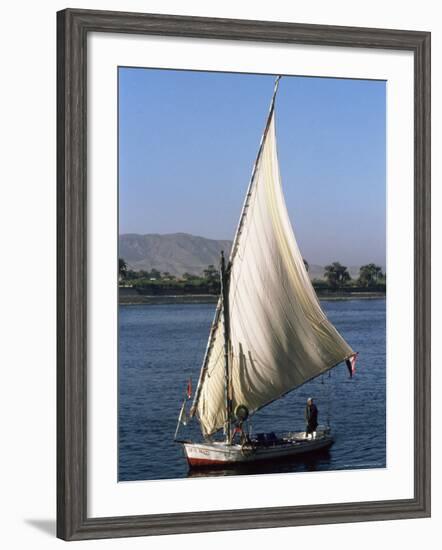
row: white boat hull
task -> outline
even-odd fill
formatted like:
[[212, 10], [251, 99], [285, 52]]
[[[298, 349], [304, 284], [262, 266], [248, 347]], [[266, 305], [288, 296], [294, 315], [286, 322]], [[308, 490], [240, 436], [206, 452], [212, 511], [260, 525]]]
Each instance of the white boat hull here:
[[287, 458], [307, 453], [315, 452], [329, 448], [333, 443], [333, 437], [327, 432], [318, 432], [315, 438], [307, 439], [304, 432], [293, 434], [286, 434], [274, 444], [262, 445], [252, 445], [228, 444], [224, 442], [197, 443], [189, 442], [183, 442], [184, 452], [190, 467], [219, 466], [224, 466], [261, 461], [269, 461]]

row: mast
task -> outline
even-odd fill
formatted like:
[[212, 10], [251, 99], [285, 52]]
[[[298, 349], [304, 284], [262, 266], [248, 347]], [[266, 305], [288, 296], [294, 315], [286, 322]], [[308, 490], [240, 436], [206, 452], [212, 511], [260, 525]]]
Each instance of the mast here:
[[230, 359], [229, 355], [230, 349], [230, 327], [229, 304], [229, 276], [230, 262], [226, 270], [225, 260], [223, 251], [221, 251], [220, 275], [222, 302], [222, 306], [224, 325], [224, 355], [225, 377], [225, 395], [226, 417], [226, 442], [230, 444], [232, 440], [232, 398], [230, 390], [231, 386]]

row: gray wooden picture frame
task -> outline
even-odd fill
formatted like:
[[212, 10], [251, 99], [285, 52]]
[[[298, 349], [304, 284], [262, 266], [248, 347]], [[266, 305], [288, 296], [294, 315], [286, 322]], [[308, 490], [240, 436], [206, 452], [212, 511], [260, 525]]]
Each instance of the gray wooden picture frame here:
[[[425, 517], [430, 516], [430, 32], [424, 32], [223, 19], [67, 9], [57, 14], [57, 322], [57, 537], [69, 540], [215, 531]], [[414, 56], [414, 362], [414, 497], [409, 499], [337, 504], [296, 506], [115, 517], [87, 518], [87, 209], [87, 117], [87, 38], [89, 32], [103, 32], [299, 44], [308, 44], [412, 51]]]

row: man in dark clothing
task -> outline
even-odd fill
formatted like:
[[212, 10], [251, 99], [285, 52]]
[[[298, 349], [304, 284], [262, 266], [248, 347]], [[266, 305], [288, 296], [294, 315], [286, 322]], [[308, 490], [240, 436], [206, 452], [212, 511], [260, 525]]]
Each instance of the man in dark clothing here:
[[309, 438], [309, 435], [312, 434], [311, 437], [315, 438], [316, 434], [316, 430], [318, 425], [318, 410], [316, 406], [313, 402], [313, 398], [308, 398], [305, 411], [306, 431], [306, 438]]

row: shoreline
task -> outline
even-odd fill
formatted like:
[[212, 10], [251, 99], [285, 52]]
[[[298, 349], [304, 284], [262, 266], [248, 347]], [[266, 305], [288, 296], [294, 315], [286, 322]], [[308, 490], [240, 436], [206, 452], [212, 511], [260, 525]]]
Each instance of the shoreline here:
[[[138, 295], [126, 295], [126, 296], [119, 294], [119, 305], [158, 305], [181, 304], [216, 304], [218, 300], [218, 296], [214, 295], [167, 295], [157, 296], [136, 294]], [[317, 293], [319, 301], [357, 300], [386, 299], [386, 293], [376, 292], [353, 293], [349, 292], [327, 294], [329, 293]]]

